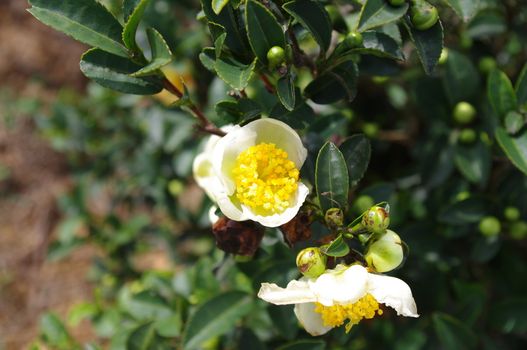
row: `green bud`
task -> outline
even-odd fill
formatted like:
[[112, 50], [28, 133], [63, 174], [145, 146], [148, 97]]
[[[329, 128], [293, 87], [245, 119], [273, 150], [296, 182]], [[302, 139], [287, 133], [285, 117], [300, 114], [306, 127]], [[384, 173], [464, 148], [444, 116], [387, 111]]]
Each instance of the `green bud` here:
[[378, 233], [384, 233], [388, 227], [390, 220], [388, 212], [383, 208], [379, 206], [373, 206], [365, 213], [362, 219], [362, 225], [371, 232]]
[[363, 37], [361, 33], [357, 31], [351, 31], [346, 37], [346, 41], [349, 46], [353, 48], [354, 47], [358, 47], [362, 46], [363, 41]]
[[329, 226], [333, 228], [341, 227], [343, 224], [344, 216], [342, 210], [338, 208], [331, 208], [326, 211], [325, 216], [325, 220], [328, 225]]
[[385, 83], [389, 80], [389, 77], [387, 76], [374, 76], [373, 75], [372, 80], [375, 84], [381, 85]]
[[406, 0], [389, 0], [389, 3], [393, 6], [402, 6], [405, 2], [406, 4]]
[[505, 208], [504, 213], [505, 218], [509, 221], [517, 221], [520, 217], [520, 210], [519, 212], [518, 208], [511, 206], [509, 206]]
[[492, 216], [485, 216], [479, 223], [479, 229], [481, 233], [485, 236], [490, 237], [495, 236], [499, 234], [501, 230], [501, 226], [500, 222], [496, 217]]
[[267, 57], [270, 69], [273, 69], [285, 63], [286, 59], [286, 55], [285, 51], [282, 47], [278, 46], [275, 46], [268, 50]]
[[474, 129], [462, 129], [459, 135], [459, 141], [464, 144], [470, 144], [475, 142], [477, 138], [477, 134]]
[[510, 227], [510, 236], [514, 239], [519, 240], [523, 239], [527, 237], [527, 223], [523, 221], [518, 221], [513, 223]]
[[491, 71], [497, 67], [497, 63], [493, 57], [487, 56], [480, 59], [478, 64], [479, 70], [483, 73], [487, 74]]
[[388, 230], [379, 239], [375, 241], [369, 246], [365, 256], [365, 259], [369, 266], [374, 268], [378, 272], [382, 273], [390, 271], [398, 267], [402, 263], [404, 256], [401, 238], [395, 232]]
[[415, 1], [410, 10], [410, 15], [413, 26], [418, 30], [427, 30], [434, 26], [437, 22], [439, 18], [438, 12], [436, 8], [432, 5], [424, 1]]
[[466, 191], [461, 191], [463, 192], [459, 192], [456, 196], [456, 200], [458, 201], [462, 201], [469, 198], [470, 196], [470, 192]]
[[370, 138], [374, 138], [378, 135], [379, 129], [379, 125], [376, 123], [364, 123], [362, 127], [362, 130], [365, 135]]
[[311, 278], [315, 278], [321, 275], [325, 271], [326, 267], [326, 256], [322, 253], [320, 249], [316, 247], [310, 247], [304, 249], [297, 254], [296, 263], [299, 270], [305, 277]]
[[375, 204], [373, 198], [367, 195], [362, 195], [358, 197], [357, 197], [354, 203], [355, 210], [359, 213], [363, 213]]
[[476, 115], [476, 109], [469, 103], [464, 101], [457, 103], [454, 108], [453, 115], [454, 118], [457, 123], [465, 125], [471, 123], [474, 119]]
[[441, 65], [445, 64], [448, 59], [448, 55], [449, 53], [447, 48], [445, 47], [444, 47], [441, 53], [438, 63]]

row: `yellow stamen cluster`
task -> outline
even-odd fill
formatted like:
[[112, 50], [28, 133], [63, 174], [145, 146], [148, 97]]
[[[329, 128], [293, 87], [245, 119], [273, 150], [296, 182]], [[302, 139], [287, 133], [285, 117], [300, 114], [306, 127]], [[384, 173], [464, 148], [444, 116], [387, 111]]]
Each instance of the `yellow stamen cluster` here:
[[289, 207], [291, 198], [298, 188], [299, 171], [293, 162], [288, 159], [288, 154], [283, 149], [277, 148], [275, 144], [269, 143], [261, 143], [247, 149], [238, 155], [234, 168], [232, 173], [236, 187], [236, 197], [244, 204], [250, 207], [254, 210], [264, 213], [280, 213]]
[[379, 304], [371, 294], [366, 294], [366, 295], [353, 304], [341, 305], [325, 306], [319, 303], [315, 303], [315, 311], [321, 315], [324, 325], [334, 327], [341, 326], [346, 320], [350, 320], [346, 325], [346, 332], [349, 332], [352, 326], [358, 324], [363, 318], [371, 319], [377, 315], [382, 315], [383, 311], [379, 308]]

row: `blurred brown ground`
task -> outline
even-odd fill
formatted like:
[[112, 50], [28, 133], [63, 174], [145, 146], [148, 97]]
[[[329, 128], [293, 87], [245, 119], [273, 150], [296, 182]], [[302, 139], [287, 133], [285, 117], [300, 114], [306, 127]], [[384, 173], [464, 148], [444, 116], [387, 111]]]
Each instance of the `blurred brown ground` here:
[[[57, 222], [60, 218], [56, 203], [57, 197], [69, 187], [68, 170], [64, 159], [50, 148], [36, 133], [29, 116], [17, 115], [12, 125], [5, 124], [5, 111], [10, 107], [0, 101], [0, 164], [10, 172], [9, 179], [0, 182], [0, 350], [25, 349], [38, 335], [38, 322], [42, 313], [52, 309], [64, 318], [72, 305], [91, 298], [91, 288], [86, 278], [95, 250], [89, 247], [84, 247], [74, 252], [69, 258], [56, 262], [46, 261], [46, 252]], [[9, 90], [16, 97], [36, 97], [48, 103], [52, 101], [58, 89], [66, 87], [80, 90], [84, 87], [85, 81], [78, 69], [79, 58], [85, 48], [67, 37], [39, 23], [25, 9], [29, 6], [25, 0], [0, 0], [0, 90]], [[92, 339], [93, 335], [88, 325], [84, 323], [72, 332], [80, 340]]]

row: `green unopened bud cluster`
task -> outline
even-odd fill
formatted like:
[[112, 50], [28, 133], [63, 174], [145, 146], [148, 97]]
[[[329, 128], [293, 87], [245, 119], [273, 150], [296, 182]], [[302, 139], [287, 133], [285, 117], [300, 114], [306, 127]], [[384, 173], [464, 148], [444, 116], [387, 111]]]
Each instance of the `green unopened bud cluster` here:
[[311, 278], [315, 278], [321, 275], [325, 271], [327, 258], [318, 247], [311, 247], [301, 250], [298, 254], [296, 260], [296, 264], [300, 272], [306, 277]]
[[344, 215], [341, 209], [337, 208], [331, 208], [326, 211], [325, 216], [325, 220], [327, 224], [329, 227], [334, 229], [338, 228], [342, 226], [344, 222]]
[[376, 271], [381, 273], [390, 271], [398, 267], [402, 262], [404, 258], [404, 253], [401, 239], [396, 233], [388, 229], [379, 239], [370, 244], [366, 253], [365, 259], [369, 266], [374, 268]]
[[427, 30], [434, 26], [438, 21], [439, 17], [437, 8], [432, 5], [426, 1], [422, 0], [411, 0], [410, 15], [411, 21], [414, 27], [418, 30]]
[[384, 233], [388, 227], [390, 222], [389, 214], [385, 208], [378, 206], [374, 206], [369, 209], [366, 212], [363, 216], [362, 220], [362, 224], [364, 228], [371, 232], [375, 233], [380, 234]]
[[267, 53], [267, 57], [269, 68], [270, 70], [277, 68], [286, 63], [286, 53], [284, 49], [282, 47], [278, 46], [272, 46]]

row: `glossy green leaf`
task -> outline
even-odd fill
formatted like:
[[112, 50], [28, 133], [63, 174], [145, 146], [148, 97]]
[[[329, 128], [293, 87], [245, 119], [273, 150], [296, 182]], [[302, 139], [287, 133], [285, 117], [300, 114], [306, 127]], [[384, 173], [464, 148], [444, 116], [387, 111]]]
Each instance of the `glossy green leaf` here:
[[272, 305], [272, 304], [268, 306], [268, 312], [274, 327], [279, 334], [286, 339], [290, 340], [295, 339], [299, 329], [298, 325], [298, 321], [294, 313], [294, 305]]
[[203, 66], [210, 71], [214, 73], [215, 73], [215, 67], [214, 67], [216, 59], [216, 55], [215, 57], [216, 52], [215, 48], [209, 47], [205, 47], [199, 55], [199, 59]]
[[285, 49], [285, 45], [286, 45], [284, 33], [281, 26], [278, 22], [273, 14], [263, 5], [253, 0], [248, 0], [246, 6], [245, 17], [249, 42], [253, 51], [263, 65], [267, 63], [267, 53], [273, 46], [278, 46]]
[[310, 0], [294, 0], [283, 5], [284, 10], [287, 12], [307, 30], [308, 30], [317, 42], [323, 52], [327, 51], [331, 42], [331, 34], [332, 28], [329, 16], [323, 6], [318, 2]]
[[155, 293], [150, 291], [144, 291], [137, 294], [133, 295], [127, 289], [120, 298], [120, 306], [124, 309], [138, 321], [146, 321], [158, 319], [164, 319], [173, 315], [172, 308], [162, 297]]
[[477, 343], [477, 338], [473, 331], [466, 326], [463, 322], [447, 314], [437, 312], [432, 315], [432, 320], [437, 337], [446, 349], [453, 350], [462, 350], [475, 348]]
[[245, 88], [248, 84], [253, 75], [256, 66], [257, 60], [256, 58], [250, 65], [245, 65], [237, 61], [231, 57], [224, 56], [219, 58], [215, 61], [214, 67], [219, 77], [233, 88], [240, 90]]
[[518, 133], [523, 127], [526, 123], [525, 118], [523, 115], [518, 112], [514, 111], [510, 111], [512, 112], [507, 113], [504, 120], [504, 124], [505, 128], [510, 135], [514, 135]]
[[462, 54], [453, 50], [449, 50], [448, 59], [445, 65], [445, 73], [443, 79], [443, 83], [446, 94], [452, 104], [462, 101], [470, 101], [479, 91], [480, 82], [479, 73], [469, 58]]
[[229, 2], [229, 0], [212, 0], [211, 5], [214, 12], [214, 13], [219, 14], [222, 10]]
[[344, 240], [340, 234], [337, 238], [330, 243], [321, 247], [322, 252], [327, 255], [329, 256], [336, 257], [341, 257], [345, 256], [349, 253], [350, 249], [348, 245]]
[[527, 175], [527, 131], [525, 131], [521, 134], [515, 137], [511, 136], [502, 128], [497, 128], [495, 132], [495, 136], [499, 144], [507, 156], [515, 166]]
[[393, 6], [384, 0], [366, 0], [366, 1], [361, 10], [360, 17], [358, 24], [358, 30], [362, 32], [374, 28], [378, 27], [397, 20], [403, 16], [408, 11], [408, 5], [407, 3], [401, 6]]
[[127, 18], [124, 27], [122, 34], [122, 39], [128, 49], [136, 51], [139, 50], [136, 41], [136, 35], [137, 29], [142, 18], [146, 8], [150, 2], [150, 0], [131, 0], [123, 2], [123, 7], [125, 11], [125, 18]]
[[320, 150], [316, 162], [316, 167], [315, 171], [317, 194], [321, 207], [324, 212], [331, 208], [336, 207], [344, 210], [347, 206], [348, 202], [349, 180], [347, 166], [344, 157], [336, 145], [328, 141]]
[[469, 37], [474, 39], [483, 38], [487, 38], [493, 36], [499, 35], [507, 31], [507, 23], [503, 15], [498, 12], [490, 11], [486, 11], [479, 14], [474, 18], [470, 22], [467, 27], [466, 33]]
[[482, 217], [487, 214], [487, 203], [479, 197], [471, 197], [462, 201], [459, 201], [447, 206], [439, 212], [438, 220], [442, 222], [454, 225], [461, 225], [479, 222]]
[[496, 329], [506, 334], [514, 333], [519, 335], [527, 333], [527, 298], [515, 298], [511, 299], [502, 300], [492, 307], [491, 312], [490, 322], [494, 329]]
[[336, 65], [325, 71], [314, 80], [306, 87], [305, 92], [306, 97], [312, 99], [315, 103], [322, 104], [329, 104], [345, 98], [349, 101], [351, 101], [355, 98], [357, 91], [358, 69], [355, 63], [351, 60], [346, 60]]
[[163, 87], [162, 82], [158, 77], [133, 77], [129, 75], [142, 68], [142, 67], [124, 58], [110, 54], [99, 49], [91, 49], [82, 56], [80, 64], [80, 68], [84, 75], [105, 87], [122, 92], [126, 93], [143, 95], [154, 94], [162, 90]]
[[374, 31], [363, 32], [363, 48], [353, 49], [352, 52], [357, 52], [362, 53], [369, 54], [380, 57], [384, 57], [397, 60], [404, 60], [404, 55], [400, 47], [395, 40], [391, 37], [383, 33]]
[[369, 139], [364, 135], [358, 134], [352, 136], [344, 141], [339, 148], [343, 155], [347, 165], [350, 183], [353, 185], [362, 179], [367, 169], [370, 160], [371, 152], [371, 147]]
[[505, 73], [499, 70], [493, 70], [489, 75], [488, 79], [487, 90], [488, 97], [494, 111], [498, 117], [503, 118], [508, 112], [517, 109], [517, 103], [516, 94], [510, 80]]
[[294, 110], [296, 97], [296, 92], [293, 75], [290, 72], [279, 79], [277, 83], [276, 88], [277, 94], [280, 101], [285, 108], [290, 111]]
[[525, 104], [527, 104], [527, 64], [525, 64], [516, 82], [515, 89], [518, 104], [521, 106]]
[[100, 4], [93, 0], [30, 0], [32, 6], [28, 11], [40, 21], [47, 25], [72, 37], [77, 40], [118, 56], [128, 57], [128, 52], [123, 43], [121, 37], [122, 28], [118, 21]]
[[433, 72], [439, 60], [443, 47], [443, 36], [444, 38], [442, 22], [439, 19], [434, 26], [427, 30], [418, 30], [414, 28], [414, 26], [407, 22], [406, 27], [411, 39], [415, 46], [420, 60], [422, 64], [426, 74], [431, 75]]
[[297, 340], [299, 341], [292, 342], [284, 345], [276, 349], [279, 350], [325, 350], [326, 348], [326, 344], [324, 341], [320, 340]]
[[173, 60], [172, 53], [166, 42], [162, 36], [158, 31], [153, 28], [147, 28], [147, 35], [151, 49], [152, 57], [148, 65], [144, 67], [138, 71], [131, 75], [137, 77], [148, 75], [156, 73], [159, 69], [168, 64]]
[[446, 3], [455, 11], [458, 16], [462, 18], [464, 22], [468, 22], [474, 17], [478, 10], [480, 4], [480, 0], [446, 0]]
[[246, 121], [253, 119], [260, 115], [262, 111], [260, 106], [252, 100], [247, 98], [243, 98], [236, 100], [230, 100], [222, 101], [218, 102], [215, 106], [215, 110], [217, 114], [221, 119], [223, 123], [228, 124], [239, 124]]
[[460, 145], [454, 148], [454, 160], [458, 170], [459, 170], [468, 181], [482, 185], [486, 184], [488, 180], [491, 168], [491, 153], [489, 147], [481, 141], [473, 145]]
[[200, 348], [203, 342], [213, 337], [220, 335], [234, 327], [238, 320], [249, 313], [252, 308], [252, 302], [250, 296], [244, 292], [230, 291], [219, 295], [200, 305], [196, 311], [190, 318], [187, 324], [183, 338], [183, 349], [187, 350]]

